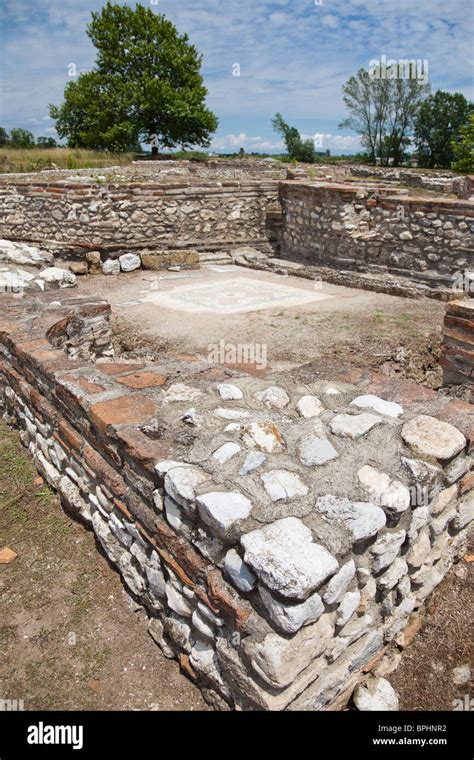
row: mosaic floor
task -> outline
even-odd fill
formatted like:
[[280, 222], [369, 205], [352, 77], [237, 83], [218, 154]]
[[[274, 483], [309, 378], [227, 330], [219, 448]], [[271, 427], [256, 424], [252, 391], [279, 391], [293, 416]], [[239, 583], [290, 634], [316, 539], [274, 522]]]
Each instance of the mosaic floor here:
[[231, 277], [211, 282], [179, 286], [170, 291], [153, 293], [145, 300], [160, 304], [164, 307], [192, 313], [203, 312], [226, 314], [240, 313], [276, 307], [288, 307], [334, 297], [321, 291], [319, 283], [311, 290], [284, 285], [264, 282], [242, 277]]

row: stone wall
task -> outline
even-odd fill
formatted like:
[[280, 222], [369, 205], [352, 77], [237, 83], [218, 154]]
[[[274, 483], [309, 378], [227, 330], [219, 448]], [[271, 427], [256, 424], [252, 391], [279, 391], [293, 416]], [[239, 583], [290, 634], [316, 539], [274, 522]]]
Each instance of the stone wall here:
[[474, 383], [474, 302], [472, 298], [452, 302], [448, 305], [444, 321], [443, 338], [441, 349], [440, 363], [444, 371], [443, 376], [444, 384], [458, 384], [470, 382]]
[[350, 173], [356, 177], [371, 179], [375, 178], [387, 182], [394, 182], [407, 186], [442, 193], [454, 194], [462, 198], [469, 198], [472, 194], [472, 177], [454, 174], [450, 171], [432, 171], [425, 173], [421, 170], [413, 170], [401, 168], [383, 167], [353, 166]]
[[39, 299], [3, 299], [0, 320], [1, 394], [4, 418], [21, 429], [20, 436], [47, 482], [57, 490], [67, 508], [86, 522], [132, 594], [148, 612], [150, 632], [168, 657], [177, 657], [184, 672], [198, 683], [207, 699], [218, 709], [310, 710], [338, 708], [347, 701], [361, 674], [377, 665], [389, 642], [407, 645], [420, 608], [464, 548], [474, 505], [473, 457], [474, 415], [470, 406], [414, 385], [359, 371], [339, 371], [325, 381], [311, 379], [301, 384], [283, 375], [254, 378], [189, 357], [165, 358], [162, 363], [136, 365], [104, 358], [95, 363], [64, 345], [66, 329], [81, 317], [106, 316], [104, 303], [88, 304], [64, 294], [60, 304], [48, 292]]
[[39, 175], [15, 181], [0, 182], [0, 238], [52, 245], [54, 250], [65, 255], [72, 253], [83, 258], [86, 250], [96, 250], [116, 255], [148, 248], [225, 246], [268, 243], [266, 208], [278, 199], [278, 182], [270, 180], [227, 180], [219, 182], [206, 179], [177, 179], [173, 181], [123, 184], [71, 181], [44, 182]]
[[460, 274], [474, 265], [474, 205], [469, 201], [412, 197], [390, 195], [380, 190], [354, 187], [350, 185], [331, 185], [319, 183], [283, 182], [279, 184], [283, 216], [283, 228], [281, 240], [282, 257], [298, 261], [329, 266], [335, 269], [349, 269], [376, 274], [388, 273], [435, 287], [453, 287]]

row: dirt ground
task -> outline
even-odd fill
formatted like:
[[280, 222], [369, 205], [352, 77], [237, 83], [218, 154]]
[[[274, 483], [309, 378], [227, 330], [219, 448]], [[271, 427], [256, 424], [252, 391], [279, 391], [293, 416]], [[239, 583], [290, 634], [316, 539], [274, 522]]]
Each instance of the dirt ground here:
[[[13, 549], [19, 555], [11, 564], [0, 566], [0, 645], [3, 655], [0, 667], [0, 699], [23, 699], [25, 710], [177, 710], [196, 711], [209, 709], [198, 691], [180, 671], [176, 662], [165, 658], [147, 633], [145, 615], [124, 591], [118, 575], [99, 552], [91, 533], [64, 512], [55, 494], [41, 482], [16, 434], [0, 423], [0, 545]], [[404, 654], [398, 670], [389, 677], [400, 698], [400, 710], [451, 710], [455, 699], [464, 700], [470, 685], [455, 686], [452, 676], [453, 668], [472, 662], [473, 576], [471, 563], [462, 560], [448, 575], [430, 601], [424, 627]]]
[[[379, 370], [389, 375], [396, 375], [436, 388], [442, 384], [442, 373], [437, 363], [445, 307], [444, 303], [425, 298], [411, 299], [343, 287], [326, 283], [317, 288], [309, 280], [234, 267], [213, 267], [180, 273], [139, 271], [118, 277], [97, 275], [78, 278], [78, 293], [105, 296], [112, 306], [115, 347], [133, 358], [145, 357], [152, 359], [169, 352], [197, 352], [207, 357], [210, 345], [216, 345], [221, 340], [235, 345], [253, 343], [266, 344], [269, 370], [283, 371], [313, 360], [344, 363]], [[274, 306], [269, 308], [230, 314], [217, 311], [189, 313], [169, 306], [168, 296], [181, 287], [191, 285], [207, 286], [218, 296], [220, 284], [233, 280], [237, 292], [241, 278], [276, 287], [283, 285], [303, 294], [304, 299], [313, 292], [315, 300], [289, 306]]]
[[464, 705], [466, 696], [473, 698], [473, 679], [461, 685], [456, 685], [453, 679], [453, 669], [469, 664], [474, 673], [474, 647], [472, 639], [472, 627], [474, 619], [474, 573], [472, 561], [472, 548], [471, 553], [454, 566], [429, 600], [424, 626], [417, 634], [413, 642], [403, 653], [401, 665], [389, 678], [400, 699], [400, 710], [419, 710], [448, 711], [453, 709], [456, 700], [461, 700]]
[[10, 565], [0, 565], [0, 596], [2, 611], [0, 618], [0, 699], [23, 699], [25, 710], [208, 710], [198, 689], [180, 673], [177, 662], [165, 658], [147, 632], [145, 615], [124, 591], [119, 576], [98, 551], [92, 534], [64, 512], [55, 494], [38, 480], [36, 470], [19, 441], [17, 434], [0, 424], [0, 547], [8, 546], [18, 554]]

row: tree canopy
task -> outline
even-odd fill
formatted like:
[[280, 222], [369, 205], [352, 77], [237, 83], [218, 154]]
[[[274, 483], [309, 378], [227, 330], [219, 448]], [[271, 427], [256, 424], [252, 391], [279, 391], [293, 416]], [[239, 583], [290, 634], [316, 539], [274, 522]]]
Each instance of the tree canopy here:
[[21, 128], [13, 128], [10, 133], [8, 143], [10, 147], [17, 148], [27, 148], [34, 147], [35, 143], [35, 139], [33, 134], [29, 131], [25, 129]]
[[439, 90], [434, 94], [427, 98], [420, 106], [415, 120], [414, 139], [418, 154], [419, 164], [424, 167], [435, 168], [433, 167], [449, 168], [455, 157], [453, 142], [462, 129], [468, 122], [473, 107], [462, 93], [450, 93]]
[[360, 69], [356, 76], [351, 77], [343, 86], [343, 99], [350, 115], [340, 124], [340, 128], [350, 128], [361, 135], [361, 143], [375, 165], [377, 157], [383, 166], [392, 163], [396, 166], [401, 163], [412, 133], [415, 119], [421, 103], [429, 94], [429, 85], [421, 83], [417, 79], [393, 78], [374, 78], [367, 69]]
[[303, 141], [298, 130], [294, 127], [290, 127], [284, 120], [281, 114], [278, 112], [272, 120], [272, 126], [275, 132], [281, 135], [284, 140], [289, 157], [297, 161], [308, 163], [313, 163], [316, 155], [314, 144], [310, 139]]
[[452, 142], [451, 146], [454, 156], [454, 160], [452, 164], [452, 170], [469, 174], [474, 174], [474, 112], [471, 112], [468, 123], [461, 127], [458, 138]]
[[92, 13], [92, 20], [86, 31], [97, 50], [95, 66], [91, 71], [81, 73], [75, 81], [68, 82], [65, 88], [63, 102], [60, 106], [50, 105], [50, 113], [56, 124], [56, 130], [61, 138], [66, 138], [70, 146], [117, 150], [138, 150], [140, 141], [149, 142], [152, 137], [163, 147], [200, 145], [205, 147], [210, 144], [210, 137], [217, 127], [217, 118], [205, 105], [206, 91], [201, 73], [202, 58], [186, 34], [180, 35], [171, 21], [138, 3], [134, 9], [109, 2], [101, 11]]

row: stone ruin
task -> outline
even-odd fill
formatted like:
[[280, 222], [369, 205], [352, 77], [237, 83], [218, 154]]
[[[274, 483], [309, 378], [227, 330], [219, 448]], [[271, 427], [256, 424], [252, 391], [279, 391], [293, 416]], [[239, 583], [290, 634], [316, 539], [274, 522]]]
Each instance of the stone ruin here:
[[[67, 509], [86, 523], [134, 598], [147, 610], [150, 633], [167, 657], [175, 657], [215, 709], [260, 710], [331, 710], [344, 708], [365, 673], [387, 673], [386, 654], [391, 643], [404, 649], [418, 629], [422, 605], [465, 550], [474, 509], [473, 406], [408, 382], [349, 367], [337, 367], [325, 378], [312, 363], [292, 372], [254, 376], [192, 356], [164, 356], [162, 361], [134, 364], [113, 358], [107, 301], [76, 297], [71, 279], [82, 272], [118, 273], [140, 267], [199, 266], [200, 261], [224, 260], [313, 278], [318, 274], [347, 284], [448, 300], [442, 361], [449, 382], [470, 382], [473, 376], [473, 301], [448, 288], [453, 274], [472, 265], [473, 203], [434, 195], [415, 198], [376, 186], [365, 187], [335, 180], [314, 181], [248, 176], [218, 180], [211, 175], [125, 185], [110, 183], [103, 198], [100, 183], [33, 177], [9, 178], [0, 185], [2, 248], [6, 272], [17, 266], [33, 276], [18, 292], [5, 293], [0, 304], [1, 400], [5, 421], [17, 427], [42, 476], [58, 493]], [[48, 283], [44, 268], [68, 272]]]

